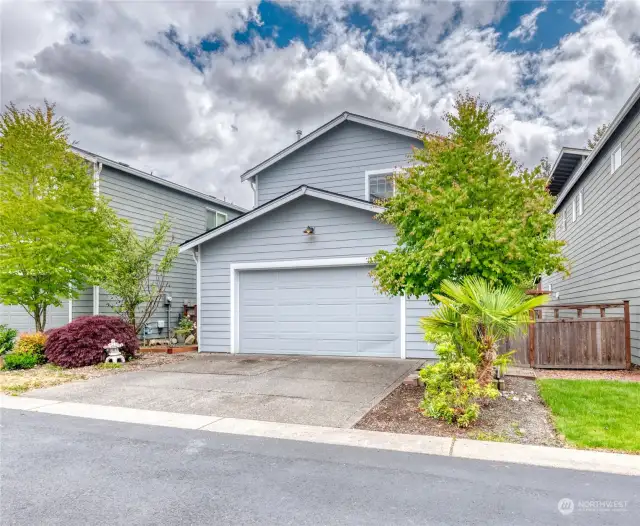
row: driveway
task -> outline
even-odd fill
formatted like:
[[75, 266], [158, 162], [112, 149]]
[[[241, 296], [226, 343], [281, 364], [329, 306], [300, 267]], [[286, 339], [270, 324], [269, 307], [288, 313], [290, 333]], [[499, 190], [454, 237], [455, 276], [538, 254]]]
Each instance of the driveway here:
[[109, 376], [32, 391], [24, 396], [66, 401], [205, 415], [346, 428], [353, 426], [364, 414], [421, 364], [421, 360], [374, 359], [315, 357], [256, 356], [250, 355], [235, 356], [199, 354], [188, 360], [140, 371]]

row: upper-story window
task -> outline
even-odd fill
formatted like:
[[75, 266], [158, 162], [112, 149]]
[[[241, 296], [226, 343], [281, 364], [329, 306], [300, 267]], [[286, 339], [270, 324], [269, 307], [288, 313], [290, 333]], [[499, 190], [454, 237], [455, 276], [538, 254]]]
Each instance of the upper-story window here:
[[571, 203], [572, 207], [572, 222], [575, 222], [577, 218], [577, 206], [576, 199], [573, 199]]
[[584, 207], [583, 199], [584, 200], [583, 190], [578, 191], [577, 200], [577, 212], [578, 216], [579, 216], [583, 215]]
[[374, 172], [368, 172], [367, 175], [366, 193], [368, 201], [375, 201], [387, 199], [393, 196], [394, 189], [393, 178], [393, 170], [389, 170], [388, 172], [382, 172], [378, 173]]
[[219, 226], [227, 222], [227, 214], [220, 212], [216, 210], [207, 208], [206, 213], [206, 230], [210, 230]]
[[622, 145], [620, 145], [611, 153], [611, 172], [612, 174], [621, 166], [622, 162]]

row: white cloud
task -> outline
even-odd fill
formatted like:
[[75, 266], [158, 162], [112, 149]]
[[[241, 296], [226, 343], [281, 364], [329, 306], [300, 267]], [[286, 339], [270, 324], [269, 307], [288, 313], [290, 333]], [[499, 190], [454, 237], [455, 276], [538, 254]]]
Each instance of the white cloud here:
[[543, 5], [536, 8], [531, 12], [521, 17], [519, 26], [509, 33], [508, 37], [511, 39], [517, 39], [523, 42], [531, 41], [537, 32], [537, 20], [539, 16], [547, 10], [547, 5]]
[[193, 49], [204, 36], [217, 35], [232, 42], [231, 34], [256, 18], [257, 0], [241, 2], [104, 2], [96, 3], [2, 2], [2, 103], [37, 104], [45, 97], [58, 103], [59, 112], [70, 120], [72, 137], [80, 146], [187, 185], [249, 206], [251, 190], [240, 183], [239, 174], [295, 140], [296, 128], [307, 133], [346, 109], [408, 126], [444, 131], [441, 116], [451, 108], [456, 92], [468, 90], [495, 104], [503, 138], [520, 161], [529, 166], [565, 145], [581, 146], [595, 126], [611, 119], [640, 79], [639, 21], [640, 5], [637, 0], [608, 3], [602, 13], [590, 17], [579, 31], [564, 38], [555, 48], [535, 53], [506, 53], [495, 30], [487, 26], [505, 14], [504, 2], [427, 3], [410, 0], [360, 3], [374, 18], [374, 26], [390, 40], [412, 42], [408, 52], [392, 50], [365, 32], [348, 28], [344, 23], [347, 1], [289, 3], [303, 16], [325, 28], [324, 42], [310, 51], [300, 41], [280, 50], [268, 41], [255, 40], [251, 47], [229, 44], [223, 52], [198, 56], [199, 70], [164, 35], [173, 26], [181, 42]]

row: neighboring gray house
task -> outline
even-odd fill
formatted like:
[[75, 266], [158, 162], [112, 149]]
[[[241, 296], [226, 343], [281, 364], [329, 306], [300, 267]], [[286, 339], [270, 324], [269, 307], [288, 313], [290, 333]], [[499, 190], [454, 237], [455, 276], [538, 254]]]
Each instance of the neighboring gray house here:
[[[244, 208], [133, 168], [129, 166], [74, 147], [75, 152], [93, 165], [96, 193], [110, 198], [110, 205], [120, 217], [127, 218], [138, 234], [149, 235], [155, 224], [168, 214], [172, 222], [172, 233], [176, 244], [247, 212]], [[171, 305], [161, 305], [148, 326], [149, 337], [167, 336], [167, 319], [171, 328], [175, 327], [185, 302], [193, 305], [196, 301], [196, 264], [191, 254], [180, 254], [177, 259], [168, 277], [169, 284], [168, 293], [172, 299]], [[65, 301], [61, 307], [48, 309], [46, 329], [63, 325], [80, 316], [96, 314], [112, 314], [107, 293], [95, 286], [73, 301]], [[34, 331], [34, 321], [21, 306], [0, 305], [0, 321], [20, 331]], [[164, 328], [158, 328], [158, 321], [165, 324]]]
[[193, 252], [198, 261], [199, 349], [206, 352], [297, 354], [434, 358], [432, 346], [426, 343], [417, 322], [432, 309], [427, 301], [379, 295], [373, 288], [368, 260], [378, 249], [395, 247], [395, 229], [378, 221], [373, 217], [384, 209], [371, 202], [376, 197], [386, 197], [394, 191], [389, 176], [397, 169], [408, 165], [412, 147], [422, 147], [418, 131], [348, 113], [344, 113], [242, 175], [253, 186], [256, 208], [226, 224], [181, 244], [181, 252]]
[[639, 85], [611, 124], [606, 133], [593, 150], [563, 149], [553, 167], [550, 182], [551, 193], [558, 196], [553, 212], [557, 215], [556, 237], [567, 242], [564, 253], [571, 263], [571, 272], [568, 278], [559, 273], [542, 279], [543, 289], [554, 291], [555, 303], [601, 303], [630, 300], [632, 361], [640, 364], [640, 87]]

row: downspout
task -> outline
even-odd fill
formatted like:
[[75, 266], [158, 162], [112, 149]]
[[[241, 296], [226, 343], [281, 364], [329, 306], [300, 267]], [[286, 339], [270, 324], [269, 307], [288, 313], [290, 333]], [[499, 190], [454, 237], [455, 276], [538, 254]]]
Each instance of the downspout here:
[[201, 269], [200, 250], [200, 246], [193, 247], [192, 254], [193, 258], [196, 264], [196, 333], [198, 352], [201, 352], [202, 348], [201, 337]]
[[[94, 171], [93, 175], [94, 183], [94, 194], [97, 199], [100, 195], [100, 175], [103, 167], [102, 163], [96, 160], [94, 163]], [[100, 287], [97, 285], [93, 285], [93, 315], [99, 315], [100, 295]]]

